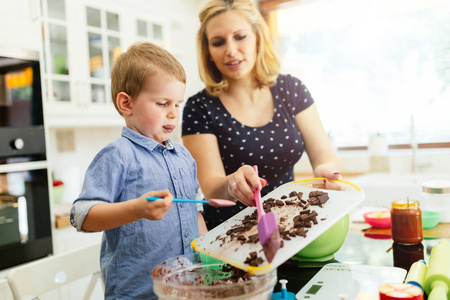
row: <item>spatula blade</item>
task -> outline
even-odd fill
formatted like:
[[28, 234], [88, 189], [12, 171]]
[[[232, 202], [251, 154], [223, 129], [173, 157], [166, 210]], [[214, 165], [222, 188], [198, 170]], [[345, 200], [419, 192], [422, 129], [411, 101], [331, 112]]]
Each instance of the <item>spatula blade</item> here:
[[268, 261], [270, 263], [273, 259], [281, 244], [281, 240], [278, 225], [275, 214], [273, 212], [269, 212], [262, 216], [258, 223], [258, 234], [261, 245], [262, 243], [263, 250]]
[[230, 200], [222, 199], [208, 199], [210, 205], [214, 207], [224, 207], [235, 206], [236, 204], [236, 202]]

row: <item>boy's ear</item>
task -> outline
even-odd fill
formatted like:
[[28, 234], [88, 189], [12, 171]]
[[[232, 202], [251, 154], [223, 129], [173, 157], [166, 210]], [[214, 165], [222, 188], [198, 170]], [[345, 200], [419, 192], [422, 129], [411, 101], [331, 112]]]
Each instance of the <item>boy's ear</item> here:
[[132, 114], [132, 101], [131, 97], [127, 94], [123, 92], [121, 92], [117, 95], [116, 100], [116, 101], [118, 109], [123, 115], [128, 116]]

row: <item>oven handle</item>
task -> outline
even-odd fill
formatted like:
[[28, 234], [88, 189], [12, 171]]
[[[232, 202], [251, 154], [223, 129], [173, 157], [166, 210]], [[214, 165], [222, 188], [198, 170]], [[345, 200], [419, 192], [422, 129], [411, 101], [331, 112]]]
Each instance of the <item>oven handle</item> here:
[[18, 172], [36, 170], [42, 169], [46, 169], [48, 166], [48, 162], [46, 161], [35, 161], [33, 162], [14, 163], [8, 164], [4, 164], [0, 165], [0, 173]]

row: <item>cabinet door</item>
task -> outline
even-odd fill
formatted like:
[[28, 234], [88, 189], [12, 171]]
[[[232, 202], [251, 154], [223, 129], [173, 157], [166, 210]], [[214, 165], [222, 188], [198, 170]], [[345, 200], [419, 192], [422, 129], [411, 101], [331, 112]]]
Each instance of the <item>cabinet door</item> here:
[[88, 45], [89, 63], [89, 81], [88, 96], [89, 105], [94, 104], [106, 104], [110, 106], [113, 103], [110, 95], [110, 75], [113, 63], [121, 52], [120, 21], [119, 13], [100, 7], [95, 7], [88, 4], [85, 6], [86, 22], [86, 37]]
[[[120, 54], [121, 48], [119, 14], [104, 8], [108, 3], [96, 1], [86, 1], [42, 0], [42, 23], [45, 67], [44, 74], [45, 81], [46, 111], [48, 118], [48, 124], [55, 127], [104, 126], [123, 126], [123, 121], [114, 108], [110, 94], [110, 76], [111, 66], [115, 58]], [[91, 2], [98, 2], [96, 6], [91, 6]]]
[[72, 89], [71, 79], [72, 71], [70, 63], [69, 65], [70, 57], [68, 39], [68, 25], [66, 17], [66, 8], [64, 0], [43, 0], [41, 9], [42, 13], [42, 34], [44, 49], [43, 53], [44, 61], [43, 65], [44, 69], [44, 74], [45, 96], [47, 103], [52, 104], [53, 108], [61, 104], [74, 104], [75, 101]]

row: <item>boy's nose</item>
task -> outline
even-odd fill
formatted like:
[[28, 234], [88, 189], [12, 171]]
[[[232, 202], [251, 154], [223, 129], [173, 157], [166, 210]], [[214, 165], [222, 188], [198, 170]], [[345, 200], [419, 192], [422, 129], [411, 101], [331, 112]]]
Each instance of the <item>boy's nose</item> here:
[[168, 114], [168, 118], [173, 119], [178, 117], [179, 113], [179, 112], [178, 108], [174, 107], [176, 108], [171, 109]]

